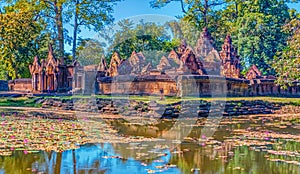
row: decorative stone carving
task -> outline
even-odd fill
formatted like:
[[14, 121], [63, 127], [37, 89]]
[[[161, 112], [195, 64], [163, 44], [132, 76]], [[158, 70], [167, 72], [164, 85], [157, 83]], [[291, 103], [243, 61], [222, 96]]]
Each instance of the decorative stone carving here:
[[104, 56], [103, 54], [100, 60], [100, 62], [98, 66], [97, 71], [102, 72], [107, 72], [108, 69], [106, 61]]
[[169, 53], [168, 58], [168, 59], [172, 60], [178, 65], [180, 65], [180, 58], [176, 51], [174, 50], [173, 50]]
[[172, 67], [168, 59], [164, 56], [163, 56], [160, 61], [161, 62], [157, 65], [157, 69], [161, 71], [164, 71], [168, 69], [171, 69]]
[[144, 67], [142, 69], [141, 74], [146, 75], [150, 74], [150, 72], [152, 68], [152, 67], [151, 63], [149, 63]]
[[196, 48], [195, 49], [195, 53], [198, 58], [202, 58], [204, 60], [205, 57], [214, 49], [215, 49], [214, 44], [214, 42], [207, 28], [205, 27], [200, 35], [200, 37], [197, 42]]
[[178, 54], [181, 56], [185, 51], [187, 47], [187, 45], [186, 40], [182, 40], [180, 46], [178, 48]]
[[240, 66], [241, 68], [239, 56], [237, 54], [236, 50], [232, 44], [232, 41], [230, 35], [227, 35], [225, 39], [224, 43], [222, 46], [222, 50], [220, 53], [221, 61], [221, 75], [226, 77], [233, 78], [239, 78], [240, 76]]
[[195, 53], [197, 58], [202, 62], [204, 67], [206, 71], [209, 75], [219, 75], [220, 73], [220, 65], [221, 60], [218, 52], [215, 48], [214, 46], [214, 42], [210, 34], [207, 29], [208, 28], [204, 28], [201, 34], [200, 33], [200, 38], [198, 39], [197, 44], [195, 48]]
[[48, 55], [46, 63], [46, 73], [49, 74], [54, 74], [58, 72], [59, 70], [58, 71], [59, 62], [55, 57], [53, 51], [52, 45], [49, 45]]
[[31, 74], [39, 73], [41, 66], [41, 65], [38, 60], [38, 56], [35, 56], [34, 59], [34, 61], [32, 65], [29, 65], [29, 69]]
[[119, 55], [116, 51], [112, 56], [109, 69], [108, 74], [108, 75], [113, 77], [114, 76], [118, 75], [118, 67], [120, 66], [121, 62], [121, 60]]
[[[204, 75], [206, 73], [204, 69], [203, 64], [198, 60], [193, 52], [193, 50], [189, 47], [188, 47], [180, 58], [184, 65], [185, 66], [188, 68], [191, 73], [196, 74]], [[180, 70], [184, 70], [183, 65], [181, 65], [179, 69]]]
[[132, 68], [131, 74], [137, 74], [141, 73], [142, 69], [145, 65], [145, 61], [146, 59], [142, 52], [137, 53], [134, 51], [133, 51], [130, 58], [129, 57], [129, 62]]
[[258, 79], [262, 77], [262, 72], [258, 69], [256, 65], [252, 65], [248, 71], [247, 71], [246, 75], [246, 79], [250, 80], [254, 79]]

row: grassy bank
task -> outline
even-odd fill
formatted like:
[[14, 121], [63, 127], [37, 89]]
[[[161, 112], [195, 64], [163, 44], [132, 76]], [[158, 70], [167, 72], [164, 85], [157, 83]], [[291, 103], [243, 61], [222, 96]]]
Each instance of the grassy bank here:
[[0, 106], [7, 106], [16, 107], [20, 106], [25, 107], [41, 107], [41, 104], [36, 104], [36, 97], [31, 98], [25, 97], [19, 97], [15, 98], [9, 97], [2, 97], [4, 98], [0, 98]]
[[[165, 96], [163, 100], [161, 100], [160, 96], [115, 96], [101, 95], [91, 96], [76, 95], [72, 96], [63, 96], [59, 97], [47, 96], [43, 98], [47, 98], [69, 99], [78, 98], [83, 98], [81, 99], [87, 98], [85, 99], [92, 98], [113, 99], [127, 99], [146, 102], [155, 101], [162, 104], [169, 104], [178, 102], [183, 101], [194, 101], [198, 100], [213, 101], [221, 100], [226, 101], [232, 101], [245, 100], [249, 101], [260, 100], [268, 102], [277, 103], [283, 103], [289, 105], [300, 106], [300, 98], [296, 98], [276, 97], [232, 97], [222, 98], [200, 97], [202, 98], [194, 97], [186, 97], [182, 98], [174, 97], [166, 97]], [[40, 104], [36, 104], [35, 100], [40, 97], [17, 97], [19, 98], [3, 97], [5, 98], [0, 98], [0, 106], [12, 106], [17, 107], [15, 106], [32, 107], [39, 107], [42, 105]]]

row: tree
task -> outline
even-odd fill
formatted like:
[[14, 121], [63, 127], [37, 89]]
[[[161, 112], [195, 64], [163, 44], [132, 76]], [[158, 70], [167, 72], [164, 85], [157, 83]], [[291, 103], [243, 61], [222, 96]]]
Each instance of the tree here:
[[209, 27], [209, 24], [211, 24], [215, 21], [211, 20], [216, 7], [217, 7], [225, 3], [225, 1], [223, 0], [193, 0], [187, 1], [183, 0], [151, 0], [150, 5], [154, 8], [160, 8], [165, 6], [169, 3], [177, 1], [178, 2], [179, 1], [181, 6], [182, 11], [184, 14], [184, 19], [197, 26], [201, 28], [205, 27]]
[[34, 56], [37, 52], [37, 46], [36, 39], [38, 39], [41, 33], [41, 26], [38, 22], [34, 20], [35, 15], [35, 11], [30, 11], [26, 8], [18, 10], [11, 10], [14, 8], [10, 8], [4, 13], [0, 14], [0, 62], [7, 72], [9, 77], [13, 79], [20, 77], [30, 77], [28, 66], [31, 62]]
[[242, 59], [242, 63], [244, 64], [244, 67], [256, 64], [261, 71], [265, 74], [274, 74], [274, 70], [270, 67], [276, 52], [280, 51], [284, 48], [286, 41], [288, 35], [281, 31], [281, 27], [291, 20], [289, 12], [289, 8], [285, 2], [280, 0], [267, 0], [265, 1], [243, 1], [238, 7], [237, 17], [235, 30], [236, 36], [236, 42], [235, 42], [238, 47], [238, 52]]
[[[6, 4], [13, 5], [20, 8], [25, 4], [29, 4], [33, 6], [39, 11], [38, 16], [46, 21], [47, 26], [43, 29], [46, 30], [51, 31], [54, 42], [58, 42], [58, 57], [62, 58], [66, 56], [64, 46], [66, 42], [72, 43], [72, 56], [74, 60], [76, 57], [76, 51], [78, 36], [80, 32], [80, 27], [84, 26], [89, 29], [93, 29], [95, 31], [100, 31], [104, 25], [111, 24], [114, 19], [112, 15], [113, 10], [113, 6], [120, 0], [45, 0], [5, 0]], [[73, 28], [73, 38], [69, 37], [68, 30], [64, 27], [69, 25]], [[74, 21], [73, 23], [70, 21]]]
[[189, 24], [190, 23], [184, 20], [185, 19], [181, 19], [178, 21], [174, 21], [168, 22], [167, 21], [166, 26], [170, 28], [172, 32], [174, 38], [180, 40], [186, 40], [187, 44], [192, 47], [195, 47], [198, 39], [200, 35], [201, 30], [200, 30], [194, 26]]
[[105, 45], [97, 40], [93, 39], [83, 39], [79, 41], [79, 45], [77, 48], [77, 59], [80, 63], [83, 66], [95, 64], [98, 64], [102, 55], [104, 54], [104, 52], [103, 48]]
[[113, 37], [113, 42], [109, 49], [110, 52], [115, 52], [115, 51], [119, 52], [119, 53], [122, 58], [126, 58], [130, 57], [131, 53], [134, 51], [140, 52], [139, 51], [145, 52], [146, 51], [169, 51], [173, 48], [176, 47], [179, 42], [174, 41], [172, 42], [170, 37], [167, 32], [165, 26], [161, 26], [156, 24], [152, 22], [146, 22], [140, 21], [135, 27], [133, 22], [127, 19], [128, 20], [123, 20], [118, 23], [120, 29], [116, 31]]
[[114, 19], [112, 15], [113, 11], [113, 5], [120, 0], [73, 0], [74, 3], [73, 7], [75, 7], [76, 8], [71, 8], [74, 13], [73, 38], [72, 55], [74, 60], [76, 57], [76, 53], [77, 35], [80, 31], [80, 26], [84, 26], [89, 29], [92, 29], [97, 32], [104, 28], [105, 25], [113, 24], [112, 23]]
[[300, 20], [298, 19], [294, 19], [286, 25], [284, 27], [284, 31], [288, 33], [292, 33], [287, 42], [287, 45], [282, 52], [277, 52], [277, 54], [275, 58], [273, 63], [273, 67], [275, 70], [277, 74], [277, 83], [285, 87], [292, 84], [295, 80], [300, 80]]
[[[183, 29], [182, 32], [185, 33], [185, 39], [190, 40], [187, 38], [198, 37], [200, 32], [192, 33], [195, 27], [197, 31], [201, 31], [204, 27], [208, 28], [211, 34], [216, 40], [216, 46], [221, 48], [221, 42], [220, 32], [223, 26], [220, 22], [220, 12], [222, 11], [222, 7], [226, 5], [226, 0], [169, 0], [152, 0], [150, 3], [151, 7], [156, 8], [161, 8], [172, 2], [179, 2], [183, 13], [183, 16], [180, 18], [180, 22]], [[196, 43], [197, 39], [191, 44], [193, 45]], [[226, 34], [223, 35], [226, 36]]]

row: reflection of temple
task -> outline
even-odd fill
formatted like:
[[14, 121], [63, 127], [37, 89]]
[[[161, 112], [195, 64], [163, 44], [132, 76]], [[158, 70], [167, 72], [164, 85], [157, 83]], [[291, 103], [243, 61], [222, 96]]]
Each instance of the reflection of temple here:
[[65, 64], [63, 58], [59, 60], [55, 58], [52, 47], [49, 45], [49, 53], [46, 60], [35, 57], [32, 65], [30, 65], [31, 79], [19, 79], [9, 82], [10, 89], [19, 90], [31, 89], [32, 92], [59, 92], [111, 94], [116, 93], [122, 94], [155, 95], [163, 94], [172, 96], [193, 95], [207, 96], [216, 95], [244, 96], [251, 95], [293, 95], [300, 94], [300, 86], [295, 85], [285, 90], [280, 89], [274, 82], [274, 77], [268, 76], [264, 76], [254, 64], [248, 71], [245, 78], [240, 74], [241, 66], [239, 57], [235, 48], [232, 43], [230, 35], [227, 35], [222, 46], [222, 50], [218, 52], [214, 45], [214, 41], [206, 28], [204, 28], [197, 42], [197, 46], [193, 49], [183, 40], [178, 48], [165, 55], [155, 64], [141, 52], [133, 52], [130, 57], [123, 60], [117, 52], [112, 55], [109, 67], [108, 67], [104, 57], [100, 58], [100, 65], [81, 66], [79, 62], [75, 61], [70, 66]]

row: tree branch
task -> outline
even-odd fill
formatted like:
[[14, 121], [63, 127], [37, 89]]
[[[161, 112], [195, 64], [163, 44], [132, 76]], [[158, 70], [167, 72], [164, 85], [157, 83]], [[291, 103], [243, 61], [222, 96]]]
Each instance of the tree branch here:
[[185, 9], [184, 8], [184, 4], [183, 0], [180, 0], [182, 12], [185, 13], [187, 13]]

